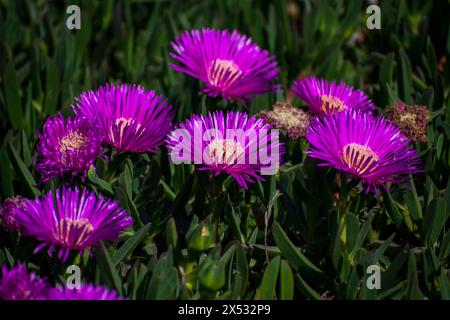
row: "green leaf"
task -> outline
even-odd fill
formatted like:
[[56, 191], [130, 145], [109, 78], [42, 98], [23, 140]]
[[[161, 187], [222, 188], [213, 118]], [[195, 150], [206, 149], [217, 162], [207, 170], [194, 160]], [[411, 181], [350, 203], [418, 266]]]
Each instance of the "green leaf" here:
[[150, 229], [152, 223], [148, 223], [137, 231], [136, 233], [126, 241], [123, 244], [116, 252], [114, 255], [114, 259], [115, 265], [118, 265], [121, 261], [132, 253], [143, 239], [144, 239]]
[[133, 218], [135, 224], [141, 229], [144, 225], [140, 217], [139, 211], [138, 210], [134, 202], [124, 189], [120, 187], [116, 188], [114, 188], [114, 189], [116, 193], [122, 200]]
[[24, 130], [22, 130], [21, 135], [21, 143], [23, 158], [24, 164], [28, 167], [32, 166], [33, 164], [32, 158], [31, 156], [31, 152], [29, 148], [28, 140], [26, 136], [26, 134]]
[[6, 107], [11, 125], [13, 129], [17, 130], [23, 127], [22, 121], [23, 115], [22, 107], [19, 95], [19, 88], [16, 75], [16, 72], [14, 68], [14, 61], [11, 61], [7, 64], [4, 76], [4, 90]]
[[1, 193], [5, 198], [13, 196], [14, 190], [13, 192], [12, 178], [10, 161], [5, 146], [1, 146], [3, 147], [0, 150], [0, 163], [2, 164], [0, 167], [1, 192]]
[[191, 194], [194, 179], [194, 175], [190, 173], [186, 182], [182, 187], [180, 191], [177, 194], [173, 205], [170, 211], [170, 215], [174, 216], [175, 215], [179, 214], [184, 211], [184, 207], [188, 201], [189, 200], [190, 192]]
[[423, 219], [422, 208], [415, 186], [413, 179], [410, 179], [408, 183], [409, 183], [409, 188], [405, 191], [404, 195], [404, 199], [412, 218], [416, 221]]
[[351, 213], [347, 213], [346, 216], [346, 220], [347, 242], [347, 250], [350, 252], [354, 249], [357, 242], [360, 230], [359, 221], [356, 215], [355, 215]]
[[401, 224], [403, 220], [403, 217], [399, 210], [390, 193], [389, 191], [383, 190], [383, 198], [385, 201], [385, 206], [386, 210], [389, 215], [393, 220], [397, 228], [400, 227]]
[[395, 236], [395, 233], [394, 233], [390, 236], [384, 241], [383, 242], [381, 246], [377, 248], [377, 249], [373, 255], [370, 259], [371, 260], [371, 264], [376, 264], [381, 258], [384, 253], [392, 242]]
[[167, 221], [166, 230], [166, 242], [168, 247], [170, 246], [173, 248], [177, 248], [178, 246], [178, 235], [174, 218], [172, 217]]
[[323, 297], [316, 291], [301, 277], [299, 273], [296, 273], [295, 276], [296, 284], [299, 290], [308, 298], [315, 300], [323, 300]]
[[280, 266], [280, 299], [283, 300], [292, 300], [294, 295], [294, 278], [293, 273], [289, 265], [286, 261], [282, 260]]
[[148, 287], [147, 294], [147, 298], [150, 299], [162, 300], [173, 299], [176, 297], [176, 291], [179, 289], [178, 274], [176, 270], [173, 265], [173, 258], [172, 251], [170, 248], [169, 251], [161, 256], [157, 264], [152, 273], [152, 276]]
[[286, 234], [278, 223], [274, 221], [272, 228], [274, 239], [276, 243], [280, 249], [282, 254], [292, 265], [296, 269], [302, 269], [306, 271], [311, 271], [316, 274], [323, 275], [323, 272], [317, 267], [307, 258], [299, 251], [289, 239]]
[[424, 298], [422, 293], [419, 287], [418, 273], [415, 255], [413, 252], [410, 252], [408, 263], [407, 278], [406, 298], [412, 300], [421, 300]]
[[441, 133], [438, 138], [436, 145], [436, 156], [438, 160], [440, 160], [442, 153], [444, 141], [444, 135], [445, 134]]
[[399, 75], [398, 81], [399, 91], [399, 95], [402, 100], [407, 104], [411, 104], [411, 99], [412, 77], [412, 70], [411, 63], [406, 53], [402, 48], [399, 51]]
[[11, 142], [8, 142], [8, 150], [11, 162], [16, 172], [19, 176], [22, 181], [28, 189], [29, 192], [37, 198], [40, 194], [40, 190], [36, 187], [36, 183], [32, 175], [22, 160], [17, 153]]
[[382, 63], [380, 67], [379, 76], [379, 80], [380, 84], [385, 85], [387, 85], [392, 82], [394, 71], [395, 62], [395, 58], [394, 53], [389, 53], [385, 58]]
[[249, 268], [247, 259], [244, 251], [240, 245], [239, 244], [236, 248], [235, 254], [236, 262], [236, 269], [239, 275], [240, 283], [240, 297], [243, 297], [248, 284], [249, 272]]
[[45, 109], [46, 113], [50, 115], [55, 113], [57, 105], [59, 93], [60, 86], [59, 71], [58, 67], [54, 60], [47, 58], [46, 63], [46, 79], [45, 102]]
[[245, 238], [240, 229], [240, 219], [236, 213], [230, 199], [228, 193], [226, 196], [227, 207], [226, 208], [226, 212], [230, 226], [234, 233], [236, 237], [240, 242], [245, 244]]
[[122, 296], [122, 281], [118, 272], [115, 266], [115, 263], [103, 241], [100, 241], [101, 247], [97, 251], [97, 257], [102, 273], [106, 278], [115, 288], [118, 294]]
[[427, 70], [429, 74], [428, 75], [430, 79], [435, 79], [436, 75], [437, 67], [436, 54], [430, 37], [428, 35], [427, 39], [426, 58], [426, 64]]
[[262, 282], [258, 292], [257, 300], [273, 300], [275, 296], [275, 292], [278, 276], [280, 265], [280, 257], [278, 256], [271, 260], [271, 261], [264, 271]]
[[441, 295], [442, 300], [450, 300], [450, 281], [448, 276], [444, 273], [442, 273], [439, 277], [438, 279]]
[[434, 198], [431, 202], [427, 209], [423, 229], [423, 241], [426, 241], [430, 247], [433, 247], [439, 236], [444, 226], [448, 216], [446, 206], [445, 200], [442, 198]]
[[111, 184], [104, 180], [98, 177], [95, 172], [95, 167], [91, 166], [88, 171], [87, 177], [93, 184], [101, 190], [108, 193], [111, 196], [115, 195], [112, 187]]

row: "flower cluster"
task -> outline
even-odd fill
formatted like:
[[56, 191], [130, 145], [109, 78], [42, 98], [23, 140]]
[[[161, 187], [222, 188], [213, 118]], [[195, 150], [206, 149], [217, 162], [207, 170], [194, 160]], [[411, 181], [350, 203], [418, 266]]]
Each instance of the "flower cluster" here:
[[[285, 130], [289, 139], [296, 140], [305, 137], [309, 145], [306, 155], [316, 159], [319, 166], [329, 166], [359, 179], [368, 191], [378, 192], [379, 188], [388, 188], [393, 183], [398, 183], [421, 171], [419, 156], [410, 144], [411, 140], [425, 143], [429, 113], [425, 107], [398, 104], [388, 109], [387, 117], [372, 115], [377, 108], [364, 92], [342, 83], [330, 82], [315, 75], [293, 82], [292, 92], [306, 103], [309, 112], [286, 103], [276, 103], [271, 110], [264, 110], [259, 117], [237, 111], [218, 111], [194, 115], [173, 127], [172, 122], [175, 112], [169, 102], [161, 95], [137, 85], [123, 84], [107, 84], [95, 90], [82, 92], [71, 107], [74, 115], [66, 118], [60, 113], [49, 117], [38, 134], [37, 155], [35, 167], [42, 177], [42, 183], [47, 183], [59, 176], [66, 182], [65, 178], [70, 175], [70, 182], [60, 188], [56, 187], [36, 199], [27, 199], [17, 196], [7, 199], [0, 208], [1, 223], [6, 230], [30, 237], [38, 241], [34, 254], [47, 247], [49, 257], [57, 248], [57, 257], [65, 263], [73, 253], [89, 253], [103, 241], [116, 241], [125, 229], [132, 226], [134, 220], [120, 206], [120, 201], [106, 198], [85, 187], [71, 187], [67, 185], [80, 175], [82, 184], [95, 167], [98, 157], [107, 157], [105, 150], [111, 151], [111, 158], [118, 153], [155, 153], [164, 143], [174, 164], [194, 163], [198, 170], [208, 171], [211, 178], [224, 174], [232, 177], [241, 188], [248, 189], [248, 184], [264, 180], [263, 175], [273, 175], [278, 172], [285, 149], [278, 136], [278, 129]], [[275, 92], [280, 87], [276, 82], [280, 71], [274, 57], [254, 43], [251, 38], [236, 31], [204, 29], [183, 33], [171, 43], [171, 68], [204, 82], [203, 92], [207, 95], [240, 102], [246, 107], [255, 95]], [[0, 283], [0, 299], [105, 300], [122, 299], [113, 290], [87, 283], [76, 289], [54, 287], [20, 264], [9, 269], [3, 265]]]
[[73, 177], [80, 173], [85, 177], [90, 168], [103, 151], [103, 145], [108, 145], [114, 148], [119, 152], [132, 152], [137, 153], [148, 152], [152, 153], [156, 152], [156, 148], [163, 144], [164, 140], [170, 129], [173, 116], [172, 108], [162, 96], [156, 94], [154, 90], [147, 91], [139, 85], [111, 85], [107, 84], [96, 91], [83, 92], [72, 107], [76, 115], [76, 118], [68, 117], [67, 122], [61, 114], [48, 118], [39, 134], [39, 142], [37, 147], [38, 157], [36, 163], [36, 168], [43, 176], [42, 182], [48, 182], [56, 176], [68, 173]]

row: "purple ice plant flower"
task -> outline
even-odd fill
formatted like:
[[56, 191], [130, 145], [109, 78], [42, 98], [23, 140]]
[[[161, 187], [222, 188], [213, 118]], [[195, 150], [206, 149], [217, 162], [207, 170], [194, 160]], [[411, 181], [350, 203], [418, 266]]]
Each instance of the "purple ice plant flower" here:
[[171, 43], [173, 50], [170, 55], [177, 63], [169, 63], [173, 69], [200, 80], [205, 84], [204, 92], [213, 97], [221, 96], [227, 100], [236, 100], [241, 102], [245, 105], [253, 96], [276, 91], [279, 86], [274, 84], [280, 71], [274, 56], [269, 56], [269, 52], [260, 48], [250, 37], [240, 34], [235, 30], [231, 33], [226, 30], [217, 30], [204, 28], [200, 30], [192, 30], [188, 32], [183, 32], [180, 37]]
[[242, 188], [247, 189], [247, 183], [254, 183], [255, 179], [264, 180], [260, 174], [266, 170], [266, 174], [275, 174], [281, 162], [280, 158], [285, 148], [278, 140], [278, 131], [272, 133], [270, 127], [263, 119], [240, 112], [214, 112], [207, 115], [194, 115], [184, 123], [180, 124], [178, 129], [171, 132], [168, 137], [167, 143], [172, 161], [176, 163], [194, 163], [199, 165], [199, 170], [206, 170], [212, 172], [215, 176], [224, 173], [232, 176]]
[[355, 89], [343, 83], [329, 82], [325, 79], [312, 76], [294, 82], [292, 86], [292, 90], [295, 95], [304, 100], [312, 112], [317, 115], [338, 112], [348, 109], [355, 109], [370, 112], [376, 108], [372, 102], [363, 91]]
[[55, 288], [53, 288], [49, 291], [48, 298], [50, 300], [123, 300], [123, 298], [117, 295], [117, 293], [102, 286], [90, 284], [82, 284], [79, 289], [74, 288], [72, 289], [65, 287], [60, 286]]
[[79, 250], [80, 254], [86, 249], [98, 245], [101, 240], [114, 240], [118, 238], [121, 232], [132, 224], [132, 218], [128, 216], [127, 212], [121, 209], [119, 201], [104, 198], [100, 195], [96, 196], [94, 192], [90, 192], [85, 189], [81, 191], [77, 189], [63, 188], [54, 192], [50, 191], [42, 197], [25, 202], [24, 209], [16, 209], [16, 218], [24, 234], [35, 238], [42, 243], [35, 249], [35, 253], [48, 246], [48, 252], [50, 256], [55, 247], [60, 247], [58, 258], [66, 261], [71, 250]]
[[42, 174], [42, 181], [46, 183], [58, 175], [62, 176], [66, 173], [70, 173], [73, 177], [80, 173], [85, 177], [89, 169], [103, 150], [101, 132], [95, 125], [86, 118], [81, 117], [69, 118], [65, 121], [64, 117], [60, 114], [49, 117], [45, 123], [42, 132], [38, 133], [39, 141], [37, 148], [38, 157], [35, 165], [38, 172]]
[[0, 300], [41, 300], [46, 299], [49, 288], [49, 286], [45, 280], [38, 278], [36, 274], [32, 272], [28, 272], [24, 264], [19, 264], [8, 269], [6, 265], [2, 265], [2, 275], [0, 281]]
[[130, 85], [126, 84], [114, 85], [107, 84], [101, 87], [96, 91], [83, 92], [72, 107], [74, 111], [77, 115], [86, 117], [97, 123], [101, 129], [104, 142], [115, 148], [118, 152], [126, 152], [141, 153], [146, 152], [155, 153], [157, 147], [164, 143], [165, 138], [172, 126], [171, 122], [174, 115], [171, 105], [161, 95], [157, 95], [153, 90], [148, 91], [138, 85]]
[[373, 190], [377, 193], [379, 185], [387, 188], [387, 183], [398, 183], [408, 178], [410, 174], [421, 172], [419, 158], [417, 152], [409, 145], [410, 139], [403, 135], [396, 125], [382, 117], [375, 117], [367, 113], [355, 110], [348, 110], [341, 112], [317, 117], [310, 123], [307, 136], [310, 146], [307, 152], [308, 156], [318, 159], [321, 166], [330, 166], [346, 172], [355, 177], [359, 177], [367, 187], [366, 191]]

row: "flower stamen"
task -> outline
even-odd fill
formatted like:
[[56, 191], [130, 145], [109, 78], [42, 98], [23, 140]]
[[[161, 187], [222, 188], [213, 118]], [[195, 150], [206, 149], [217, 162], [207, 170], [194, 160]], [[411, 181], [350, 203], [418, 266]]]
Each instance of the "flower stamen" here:
[[56, 228], [56, 233], [55, 237], [61, 244], [65, 244], [70, 246], [81, 247], [84, 242], [86, 241], [87, 237], [94, 229], [91, 223], [85, 218], [75, 220], [66, 217], [60, 220]]
[[212, 62], [207, 73], [208, 80], [210, 84], [216, 87], [220, 85], [226, 84], [228, 86], [236, 82], [242, 73], [238, 65], [236, 65], [233, 61], [229, 60], [216, 59], [212, 61]]
[[77, 131], [70, 131], [69, 133], [60, 140], [60, 149], [61, 153], [66, 154], [69, 152], [72, 152], [77, 150], [83, 147], [87, 144], [88, 140], [86, 136]]
[[209, 145], [209, 154], [210, 156], [216, 164], [232, 164], [240, 157], [244, 154], [244, 149], [240, 143], [231, 139], [213, 139]]
[[352, 171], [357, 174], [363, 174], [374, 166], [379, 160], [378, 155], [368, 146], [355, 143], [351, 143], [344, 146], [342, 158], [344, 162], [349, 168]]
[[330, 95], [321, 95], [320, 99], [322, 103], [321, 109], [324, 113], [337, 111], [340, 112], [348, 108], [347, 107], [340, 99]]

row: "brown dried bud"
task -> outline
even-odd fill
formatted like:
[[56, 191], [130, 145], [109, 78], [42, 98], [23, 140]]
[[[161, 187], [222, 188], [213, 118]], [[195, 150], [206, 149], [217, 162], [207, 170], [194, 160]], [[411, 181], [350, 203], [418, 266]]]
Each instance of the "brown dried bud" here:
[[403, 103], [398, 103], [388, 108], [387, 115], [394, 123], [398, 125], [402, 132], [409, 138], [414, 141], [418, 141], [423, 143], [427, 143], [427, 135], [429, 116], [429, 110], [424, 106], [409, 106]]
[[261, 115], [264, 120], [271, 125], [274, 129], [281, 129], [287, 131], [288, 137], [293, 140], [302, 138], [306, 136], [307, 130], [311, 117], [311, 115], [301, 109], [294, 107], [288, 103], [277, 102], [273, 107], [272, 111], [263, 111]]
[[16, 197], [7, 198], [4, 202], [0, 209], [0, 216], [2, 220], [1, 223], [6, 230], [11, 231], [19, 231], [20, 228], [15, 218], [15, 209], [17, 208], [24, 209], [24, 203], [26, 199], [20, 196], [14, 196]]

